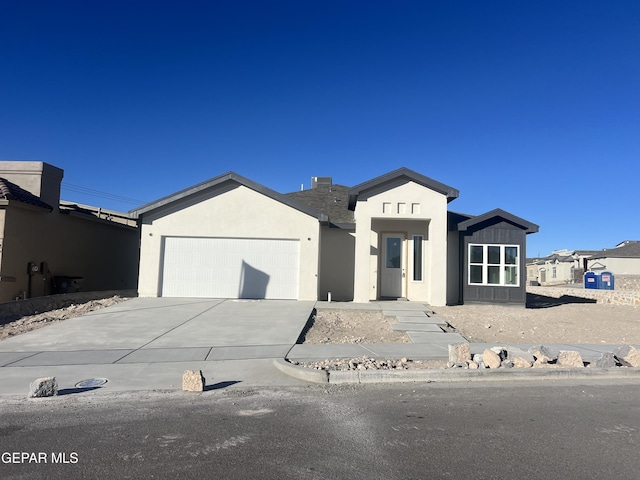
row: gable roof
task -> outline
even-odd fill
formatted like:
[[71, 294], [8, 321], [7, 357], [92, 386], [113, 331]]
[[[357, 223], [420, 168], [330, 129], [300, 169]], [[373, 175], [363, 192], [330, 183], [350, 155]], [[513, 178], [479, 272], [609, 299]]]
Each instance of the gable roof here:
[[590, 257], [590, 259], [613, 258], [640, 258], [640, 243], [636, 242], [631, 242], [622, 246], [601, 251], [598, 252]]
[[228, 172], [226, 173], [182, 190], [137, 208], [129, 211], [129, 215], [135, 218], [173, 203], [187, 198], [206, 190], [231, 184], [241, 185], [257, 192], [311, 216], [318, 218], [319, 221], [326, 221], [326, 215], [319, 211], [309, 206], [296, 201], [271, 189], [238, 174], [234, 172]]
[[335, 184], [330, 185], [318, 185], [313, 188], [296, 192], [287, 193], [286, 196], [296, 200], [328, 215], [329, 222], [336, 225], [352, 224], [355, 222], [353, 211], [348, 209], [348, 197], [349, 187]]
[[525, 230], [526, 234], [535, 233], [539, 231], [539, 226], [498, 208], [489, 212], [463, 221], [458, 224], [458, 231], [465, 231], [470, 228], [483, 222], [496, 218], [500, 218]]
[[34, 206], [48, 210], [50, 213], [53, 209], [53, 207], [43, 201], [37, 196], [15, 184], [3, 178], [0, 178], [0, 198], [5, 200], [14, 201]]
[[406, 179], [433, 190], [446, 196], [448, 203], [459, 196], [459, 190], [432, 179], [407, 168], [403, 167], [396, 170], [362, 183], [351, 188], [348, 193], [348, 209], [354, 210], [359, 195], [367, 191], [384, 185], [398, 179]]

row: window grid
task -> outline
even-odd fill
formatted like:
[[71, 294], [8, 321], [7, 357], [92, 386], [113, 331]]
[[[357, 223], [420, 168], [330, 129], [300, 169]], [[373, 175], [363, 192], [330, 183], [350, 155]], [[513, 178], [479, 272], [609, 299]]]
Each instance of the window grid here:
[[475, 244], [469, 244], [469, 255], [468, 284], [473, 285], [519, 287], [519, 246], [515, 245]]

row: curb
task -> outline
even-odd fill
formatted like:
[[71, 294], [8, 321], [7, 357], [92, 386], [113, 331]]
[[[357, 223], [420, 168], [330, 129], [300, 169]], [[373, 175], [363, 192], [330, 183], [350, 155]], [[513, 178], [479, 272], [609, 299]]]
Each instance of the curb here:
[[285, 374], [298, 379], [314, 383], [329, 383], [329, 371], [311, 369], [294, 365], [283, 359], [274, 359], [274, 364], [276, 368]]
[[615, 367], [611, 368], [586, 368], [520, 369], [501, 369], [497, 370], [485, 369], [479, 370], [445, 369], [407, 370], [399, 371], [394, 370], [360, 371], [355, 370], [343, 371], [316, 370], [294, 365], [283, 359], [275, 359], [274, 363], [279, 370], [288, 375], [306, 381], [314, 383], [347, 384], [400, 383], [414, 382], [427, 383], [443, 383], [497, 381], [568, 380], [630, 379], [635, 378], [640, 379], [640, 368]]

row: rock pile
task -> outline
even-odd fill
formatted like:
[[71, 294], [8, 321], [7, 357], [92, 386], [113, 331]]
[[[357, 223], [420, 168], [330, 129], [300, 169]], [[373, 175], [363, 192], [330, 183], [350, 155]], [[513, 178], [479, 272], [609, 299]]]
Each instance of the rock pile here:
[[469, 344], [455, 344], [449, 346], [449, 361], [446, 367], [451, 368], [473, 369], [484, 368], [494, 369], [499, 368], [578, 368], [591, 367], [602, 368], [625, 367], [640, 367], [640, 351], [629, 345], [616, 348], [613, 352], [602, 353], [600, 358], [593, 362], [585, 362], [578, 351], [562, 351], [556, 352], [548, 347], [541, 345], [531, 347], [526, 351], [513, 347], [498, 346], [487, 349], [481, 354], [470, 355]]
[[337, 371], [360, 370], [405, 370], [409, 368], [410, 359], [404, 358], [398, 360], [390, 359], [376, 359], [365, 356], [360, 358], [342, 359], [329, 359], [320, 361], [304, 362], [293, 361], [292, 364], [318, 370], [332, 370]]

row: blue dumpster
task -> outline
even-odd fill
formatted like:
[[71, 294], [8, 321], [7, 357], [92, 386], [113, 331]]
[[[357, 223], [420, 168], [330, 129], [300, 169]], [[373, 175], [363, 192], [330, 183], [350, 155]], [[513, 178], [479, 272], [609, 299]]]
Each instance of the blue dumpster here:
[[600, 273], [600, 278], [599, 287], [600, 289], [609, 290], [614, 290], [614, 275], [610, 272], [604, 271]]
[[599, 285], [600, 277], [597, 273], [592, 271], [589, 271], [585, 273], [584, 278], [584, 288], [587, 289], [599, 289]]

